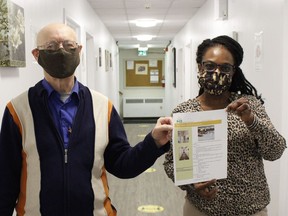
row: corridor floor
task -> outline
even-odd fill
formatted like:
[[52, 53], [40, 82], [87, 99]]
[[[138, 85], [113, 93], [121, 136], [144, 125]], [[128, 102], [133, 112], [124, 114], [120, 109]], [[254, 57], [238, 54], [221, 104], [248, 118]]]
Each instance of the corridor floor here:
[[[163, 167], [164, 155], [162, 155], [155, 163], [155, 164], [143, 173], [132, 179], [119, 179], [109, 174], [108, 177], [110, 192], [110, 196], [112, 203], [116, 208], [119, 216], [182, 216], [182, 207], [184, 202], [185, 192], [178, 188], [174, 184], [166, 175]], [[145, 135], [152, 130], [155, 124], [147, 124], [143, 123], [141, 124], [124, 124], [130, 145], [134, 145], [144, 139]]]

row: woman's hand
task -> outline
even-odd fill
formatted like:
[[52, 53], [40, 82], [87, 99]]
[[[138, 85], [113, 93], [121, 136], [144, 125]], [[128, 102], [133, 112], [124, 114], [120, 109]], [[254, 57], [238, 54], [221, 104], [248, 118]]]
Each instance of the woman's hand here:
[[208, 200], [210, 200], [216, 197], [218, 190], [218, 189], [215, 185], [216, 181], [214, 178], [213, 180], [205, 182], [197, 183], [194, 184], [195, 193], [196, 191], [199, 195]]
[[226, 109], [228, 113], [229, 112], [232, 112], [239, 116], [244, 123], [248, 126], [252, 124], [254, 119], [254, 115], [250, 107], [249, 102], [247, 99], [242, 97], [242, 98], [239, 99], [229, 104]]

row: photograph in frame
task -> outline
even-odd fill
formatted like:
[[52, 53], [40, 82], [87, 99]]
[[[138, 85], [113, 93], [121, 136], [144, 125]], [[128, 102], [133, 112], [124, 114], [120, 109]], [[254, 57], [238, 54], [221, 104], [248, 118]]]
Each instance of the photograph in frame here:
[[1, 0], [0, 14], [0, 67], [26, 67], [25, 46], [25, 31], [24, 12], [23, 8], [8, 0]]
[[146, 64], [136, 64], [135, 69], [135, 74], [138, 75], [147, 75], [148, 73], [148, 65]]

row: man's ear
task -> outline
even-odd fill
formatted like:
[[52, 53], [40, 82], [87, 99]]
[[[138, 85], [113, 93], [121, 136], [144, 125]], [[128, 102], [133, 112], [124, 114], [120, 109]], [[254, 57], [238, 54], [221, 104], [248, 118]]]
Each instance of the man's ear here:
[[78, 45], [79, 49], [79, 53], [80, 53], [82, 49], [82, 45]]
[[32, 50], [32, 54], [37, 62], [38, 62], [39, 52], [40, 51], [36, 48]]

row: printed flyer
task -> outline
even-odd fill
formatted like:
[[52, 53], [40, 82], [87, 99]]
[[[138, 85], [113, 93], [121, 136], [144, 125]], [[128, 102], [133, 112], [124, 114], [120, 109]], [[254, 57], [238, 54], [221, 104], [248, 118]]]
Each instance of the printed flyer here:
[[173, 114], [173, 123], [174, 127], [173, 134], [173, 147], [174, 167], [175, 185], [181, 185], [207, 181], [214, 179], [220, 179], [227, 178], [227, 112], [223, 109], [219, 110], [184, 113], [177, 113]]

